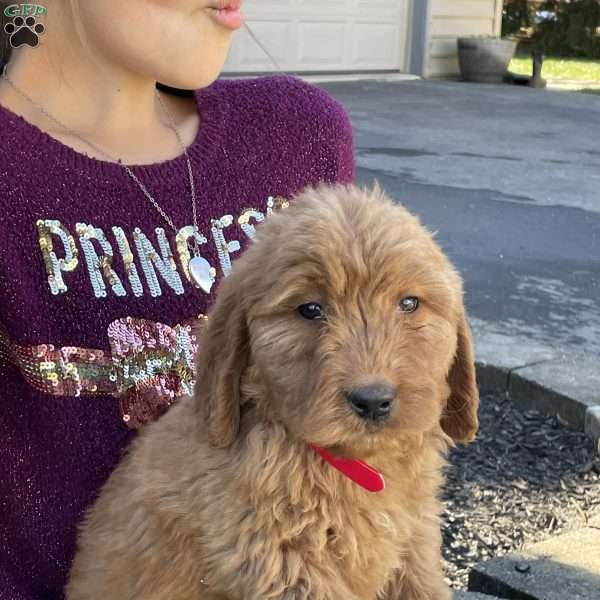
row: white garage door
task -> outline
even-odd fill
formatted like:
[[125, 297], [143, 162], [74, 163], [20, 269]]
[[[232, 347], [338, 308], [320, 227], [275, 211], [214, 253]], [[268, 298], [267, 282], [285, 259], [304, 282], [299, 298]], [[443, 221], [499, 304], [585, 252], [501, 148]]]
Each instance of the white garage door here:
[[[243, 9], [248, 24], [262, 45], [266, 47], [282, 69], [297, 72], [318, 72], [370, 70], [406, 70], [408, 26], [408, 5], [411, 0], [244, 0]], [[274, 71], [275, 66], [243, 27], [234, 34], [232, 48], [225, 67], [226, 73], [243, 72]]]

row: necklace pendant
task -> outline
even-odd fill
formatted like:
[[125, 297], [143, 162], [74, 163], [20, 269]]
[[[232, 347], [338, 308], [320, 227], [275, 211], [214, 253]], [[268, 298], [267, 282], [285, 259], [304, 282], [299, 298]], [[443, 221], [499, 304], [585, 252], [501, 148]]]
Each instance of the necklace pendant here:
[[191, 279], [195, 286], [201, 289], [208, 294], [209, 294], [212, 287], [216, 279], [216, 271], [207, 260], [200, 256], [193, 256], [188, 263], [188, 269]]

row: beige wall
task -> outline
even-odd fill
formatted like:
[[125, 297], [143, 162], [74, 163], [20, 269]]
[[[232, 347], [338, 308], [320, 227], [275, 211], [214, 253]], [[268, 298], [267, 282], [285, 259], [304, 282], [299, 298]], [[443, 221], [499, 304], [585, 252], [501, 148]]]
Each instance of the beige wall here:
[[430, 31], [431, 41], [429, 61], [426, 76], [433, 77], [456, 76], [459, 72], [456, 43], [457, 37], [475, 35], [500, 35], [502, 19], [502, 0], [432, 0]]

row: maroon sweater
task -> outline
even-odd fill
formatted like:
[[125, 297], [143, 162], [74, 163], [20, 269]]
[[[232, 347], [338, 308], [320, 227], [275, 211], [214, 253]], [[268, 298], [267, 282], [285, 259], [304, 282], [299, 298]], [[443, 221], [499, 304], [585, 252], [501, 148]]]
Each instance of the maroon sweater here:
[[252, 236], [255, 225], [302, 187], [321, 182], [351, 182], [354, 178], [352, 131], [346, 112], [326, 92], [293, 76], [273, 76], [242, 80], [220, 80], [194, 93], [202, 120], [199, 132], [189, 149], [198, 194], [201, 253], [218, 272], [210, 295], [192, 285], [186, 269], [192, 218], [185, 157], [132, 168], [180, 230], [176, 237], [121, 166], [80, 154], [0, 105], [0, 600], [59, 600], [75, 547], [76, 523], [97, 494], [137, 429], [161, 414], [193, 385], [195, 342], [188, 321], [207, 312], [221, 278]]

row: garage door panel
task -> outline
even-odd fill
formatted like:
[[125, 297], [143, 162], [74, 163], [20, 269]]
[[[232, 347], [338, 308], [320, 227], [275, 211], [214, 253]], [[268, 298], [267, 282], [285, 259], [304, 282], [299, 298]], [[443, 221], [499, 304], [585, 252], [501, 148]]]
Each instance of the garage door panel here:
[[[296, 48], [297, 44], [296, 26], [287, 20], [277, 20], [267, 21], [256, 21], [250, 25], [254, 33], [281, 67], [285, 69], [290, 61], [289, 52], [290, 46]], [[243, 29], [237, 32], [237, 42], [232, 47], [224, 67], [224, 71], [240, 71], [247, 70], [252, 71], [261, 70], [268, 66], [270, 70], [275, 68], [263, 51], [250, 36], [246, 30]]]
[[[349, 71], [357, 69], [390, 70], [402, 70], [405, 66], [407, 32], [408, 26], [408, 0], [255, 0], [244, 5], [248, 25], [283, 70], [290, 71]], [[244, 28], [234, 34], [231, 50], [225, 66], [225, 72], [272, 71], [276, 68]]]
[[353, 0], [297, 0], [297, 8], [307, 16], [321, 13], [326, 14], [332, 14], [338, 18], [352, 9], [353, 5]]
[[317, 65], [321, 68], [325, 66], [334, 66], [344, 61], [346, 32], [346, 24], [334, 21], [330, 22], [316, 21], [312, 22], [300, 22], [298, 26], [300, 51], [298, 58], [302, 64], [311, 65]]
[[353, 52], [352, 57], [355, 64], [362, 68], [382, 68], [394, 61], [398, 45], [398, 26], [392, 24], [368, 22], [370, 23], [357, 23], [354, 25], [353, 46]]
[[369, 14], [375, 12], [379, 15], [383, 15], [394, 18], [401, 14], [403, 10], [403, 3], [396, 0], [356, 0], [356, 11], [357, 15], [362, 17], [369, 16]]
[[255, 15], [268, 16], [269, 11], [287, 11], [288, 14], [295, 10], [297, 0], [266, 0], [252, 1], [244, 0], [242, 7], [242, 12], [246, 15], [251, 16]]

